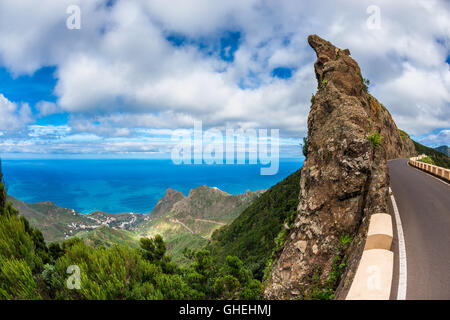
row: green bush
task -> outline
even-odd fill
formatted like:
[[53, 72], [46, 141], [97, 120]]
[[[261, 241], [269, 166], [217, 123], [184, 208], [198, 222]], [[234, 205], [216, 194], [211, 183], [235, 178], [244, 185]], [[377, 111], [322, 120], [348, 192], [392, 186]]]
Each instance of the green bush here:
[[421, 162], [424, 162], [425, 163], [434, 165], [434, 163], [431, 157], [427, 156], [424, 157], [418, 160]]
[[376, 148], [380, 146], [383, 139], [383, 136], [377, 131], [375, 131], [372, 135], [368, 136], [367, 135], [367, 139], [371, 142], [373, 148]]

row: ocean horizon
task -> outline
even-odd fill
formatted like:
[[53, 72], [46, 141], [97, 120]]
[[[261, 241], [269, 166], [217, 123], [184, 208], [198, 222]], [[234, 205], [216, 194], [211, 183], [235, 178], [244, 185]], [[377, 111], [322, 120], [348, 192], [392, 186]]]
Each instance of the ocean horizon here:
[[163, 197], [167, 189], [171, 188], [181, 192], [187, 196], [190, 190], [202, 185], [214, 187], [231, 194], [242, 194], [248, 190], [253, 191], [269, 188], [300, 168], [303, 163], [303, 159], [280, 159], [278, 174], [272, 175], [260, 175], [261, 165], [206, 165], [175, 165], [171, 160], [165, 159], [48, 159], [2, 160], [2, 166], [8, 194], [22, 201], [33, 203], [45, 201], [50, 201], [61, 207], [73, 209], [84, 214], [96, 211], [112, 213], [132, 212], [139, 213], [147, 213], [151, 212], [159, 199]]

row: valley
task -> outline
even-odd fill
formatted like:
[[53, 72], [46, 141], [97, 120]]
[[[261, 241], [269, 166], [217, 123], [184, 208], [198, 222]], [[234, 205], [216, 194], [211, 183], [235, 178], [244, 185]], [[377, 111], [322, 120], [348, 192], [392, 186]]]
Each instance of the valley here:
[[31, 225], [41, 230], [47, 242], [60, 242], [74, 236], [82, 238], [86, 243], [95, 247], [104, 246], [108, 247], [116, 243], [124, 244], [135, 248], [139, 247], [139, 239], [143, 237], [154, 237], [157, 233], [164, 237], [169, 253], [175, 262], [183, 262], [184, 258], [182, 253], [185, 248], [196, 250], [205, 246], [215, 230], [231, 222], [256, 199], [265, 191], [263, 190], [237, 195], [228, 194], [215, 187], [200, 186], [191, 190], [187, 196], [173, 189], [167, 189], [165, 196], [158, 201], [152, 212], [146, 214], [134, 213], [123, 213], [113, 214], [97, 211], [87, 214], [82, 214], [72, 209], [62, 208], [49, 201], [29, 204], [8, 195], [8, 199], [19, 212], [29, 220]]

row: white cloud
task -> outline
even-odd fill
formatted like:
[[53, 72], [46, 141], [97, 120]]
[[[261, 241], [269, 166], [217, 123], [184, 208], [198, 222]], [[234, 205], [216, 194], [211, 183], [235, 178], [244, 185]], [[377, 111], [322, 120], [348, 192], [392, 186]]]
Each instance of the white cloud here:
[[450, 130], [448, 129], [443, 129], [445, 130], [441, 130], [435, 134], [431, 134], [424, 137], [419, 137], [418, 140], [420, 143], [428, 145], [434, 147], [438, 147], [444, 145], [450, 146]]
[[45, 101], [41, 101], [36, 104], [35, 108], [39, 111], [39, 115], [40, 117], [44, 117], [49, 115], [61, 113], [63, 112], [61, 108], [56, 104], [52, 102]]
[[28, 135], [31, 137], [40, 137], [45, 136], [60, 137], [65, 136], [70, 133], [71, 129], [69, 126], [65, 125], [56, 126], [52, 125], [32, 125], [28, 126]]
[[[372, 81], [371, 92], [389, 108], [399, 127], [415, 135], [423, 135], [449, 126], [450, 112], [450, 70], [445, 61], [450, 50], [450, 13], [448, 1], [396, 1], [378, 0], [373, 3], [381, 8], [381, 30], [369, 30], [366, 25], [368, 4], [361, 1], [322, 1], [313, 3], [290, 0], [272, 2], [257, 0], [242, 1], [234, 0], [215, 2], [207, 0], [146, 1], [142, 0], [119, 1], [110, 9], [100, 0], [58, 1], [46, 0], [37, 5], [34, 0], [22, 1], [5, 0], [0, 2], [0, 63], [16, 74], [31, 73], [43, 66], [56, 65], [58, 82], [55, 90], [58, 100], [56, 104], [43, 101], [36, 106], [41, 117], [63, 111], [70, 112], [68, 125], [72, 130], [71, 134], [92, 135], [104, 138], [125, 137], [131, 141], [139, 128], [163, 130], [192, 127], [194, 120], [201, 120], [205, 127], [279, 128], [281, 136], [299, 138], [305, 135], [311, 94], [316, 91], [313, 63], [316, 57], [306, 40], [308, 34], [316, 33], [343, 48], [348, 48], [361, 67], [364, 76]], [[238, 31], [240, 35], [238, 50], [234, 52], [234, 62], [220, 60], [220, 37], [229, 31]], [[69, 4], [80, 4], [82, 17], [82, 30], [69, 30], [65, 27], [66, 9]], [[271, 72], [276, 67], [293, 67], [292, 78], [286, 80], [273, 78]], [[185, 45], [177, 47], [165, 39], [169, 33], [186, 37]]]
[[18, 130], [23, 129], [26, 125], [32, 121], [32, 116], [31, 111], [29, 105], [25, 103], [20, 105], [17, 104], [8, 100], [4, 95], [0, 93], [0, 130], [7, 132], [14, 132]]

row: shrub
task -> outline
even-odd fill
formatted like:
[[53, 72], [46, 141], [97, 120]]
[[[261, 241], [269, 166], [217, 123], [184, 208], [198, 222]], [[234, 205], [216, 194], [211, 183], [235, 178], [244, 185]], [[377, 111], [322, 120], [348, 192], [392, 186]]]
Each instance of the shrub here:
[[[208, 246], [210, 250], [214, 261], [220, 264], [224, 263], [225, 257], [229, 255], [239, 257], [247, 267], [251, 269], [256, 279], [263, 279], [265, 270], [270, 268], [277, 245], [275, 240], [284, 227], [286, 220], [291, 216], [295, 217], [298, 208], [301, 170], [300, 169], [265, 192], [248, 207], [230, 224], [215, 231], [212, 237], [212, 240]], [[279, 242], [281, 237], [276, 241]]]
[[376, 148], [380, 146], [382, 141], [383, 137], [379, 132], [375, 131], [372, 135], [368, 136], [367, 135], [367, 139], [371, 142], [373, 148]]
[[427, 157], [424, 157], [418, 160], [421, 162], [423, 162], [429, 164], [434, 165], [434, 163], [432, 159], [432, 158], [429, 157], [429, 156], [425, 156]]
[[0, 263], [0, 299], [24, 299], [29, 300], [42, 299], [37, 290], [37, 285], [33, 277], [31, 269], [25, 261], [12, 258], [3, 260]]
[[308, 139], [309, 138], [305, 137], [303, 138], [302, 151], [302, 152], [305, 157], [307, 157], [308, 151]]
[[342, 236], [341, 235], [340, 242], [342, 246], [345, 246], [351, 242], [352, 238], [347, 234], [346, 234]]
[[367, 91], [368, 89], [368, 88], [370, 85], [370, 80], [365, 78], [363, 78], [363, 83], [366, 89]]

